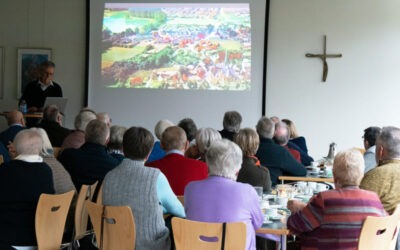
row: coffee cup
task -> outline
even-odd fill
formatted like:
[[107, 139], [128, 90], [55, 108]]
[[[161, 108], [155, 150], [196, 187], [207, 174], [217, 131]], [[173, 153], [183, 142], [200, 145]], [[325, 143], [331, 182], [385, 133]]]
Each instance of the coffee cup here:
[[303, 193], [304, 193], [304, 192], [307, 187], [307, 182], [300, 181], [298, 182], [294, 185], [298, 191], [298, 192]]
[[316, 168], [321, 164], [318, 162], [313, 162], [315, 161], [311, 162], [311, 166], [314, 168]]
[[318, 183], [316, 187], [316, 189], [318, 192], [322, 192], [328, 190], [329, 188], [330, 187], [326, 184], [322, 183]]
[[287, 206], [288, 198], [289, 197], [284, 197], [278, 196], [276, 200], [276, 203], [281, 206], [285, 206], [285, 207]]

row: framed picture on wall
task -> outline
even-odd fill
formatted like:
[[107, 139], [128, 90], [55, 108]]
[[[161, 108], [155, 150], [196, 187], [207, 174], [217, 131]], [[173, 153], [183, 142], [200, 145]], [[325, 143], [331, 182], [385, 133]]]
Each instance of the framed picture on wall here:
[[3, 99], [4, 81], [4, 48], [0, 47], [0, 99]]
[[41, 48], [19, 48], [17, 54], [18, 54], [17, 77], [18, 90], [17, 94], [17, 98], [20, 98], [22, 92], [27, 84], [32, 81], [38, 79], [39, 75], [39, 68], [40, 64], [47, 60], [51, 60], [51, 49]]

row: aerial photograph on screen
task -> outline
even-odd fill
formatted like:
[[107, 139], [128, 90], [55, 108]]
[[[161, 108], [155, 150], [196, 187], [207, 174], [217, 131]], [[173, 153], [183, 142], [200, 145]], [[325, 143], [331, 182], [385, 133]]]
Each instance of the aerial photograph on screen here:
[[229, 90], [249, 90], [251, 86], [251, 28], [249, 4], [169, 4], [105, 3], [102, 31], [101, 72], [103, 86], [110, 88], [182, 89]]

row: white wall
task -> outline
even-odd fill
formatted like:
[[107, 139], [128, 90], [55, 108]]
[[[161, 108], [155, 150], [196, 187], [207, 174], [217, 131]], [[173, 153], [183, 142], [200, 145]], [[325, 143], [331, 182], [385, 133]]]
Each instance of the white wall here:
[[[67, 114], [65, 124], [69, 127], [73, 127], [73, 123], [74, 115], [79, 111], [83, 104], [84, 98], [85, 46], [85, 0], [0, 0], [0, 47], [3, 47], [5, 51], [5, 57], [3, 97], [0, 101], [0, 112], [17, 108], [17, 48], [52, 48], [52, 59], [56, 64], [55, 81], [62, 85], [64, 96], [69, 98], [66, 114]], [[5, 128], [5, 119], [0, 117], [0, 127]]]
[[[383, 126], [388, 125], [400, 126], [399, 106], [400, 74], [400, 1], [396, 0], [287, 0], [271, 0], [269, 28], [267, 79], [267, 115], [276, 115], [282, 118], [288, 118], [294, 121], [300, 133], [306, 137], [311, 154], [317, 158], [324, 156], [328, 153], [328, 144], [334, 140], [341, 150], [355, 146], [362, 147], [362, 130], [371, 125]], [[322, 82], [322, 62], [318, 59], [305, 58], [306, 53], [322, 53], [324, 33], [328, 36], [327, 45], [327, 53], [343, 53], [343, 59], [328, 59], [329, 70], [327, 82]]]

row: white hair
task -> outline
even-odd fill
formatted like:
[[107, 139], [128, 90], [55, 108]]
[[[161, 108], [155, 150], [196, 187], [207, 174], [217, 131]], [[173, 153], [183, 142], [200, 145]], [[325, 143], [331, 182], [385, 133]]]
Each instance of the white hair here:
[[42, 148], [40, 154], [42, 156], [54, 155], [53, 154], [53, 148], [48, 136], [45, 130], [41, 128], [30, 128], [29, 130], [37, 132], [41, 137], [42, 139]]
[[161, 140], [162, 133], [169, 127], [174, 126], [174, 124], [170, 121], [165, 119], [163, 120], [159, 120], [155, 126], [154, 131], [155, 134], [158, 139]]
[[24, 154], [31, 155], [39, 155], [41, 151], [43, 142], [39, 133], [35, 131], [27, 129], [28, 130], [23, 130], [17, 133], [16, 138], [15, 136], [14, 143], [15, 149], [18, 155]]
[[206, 162], [208, 166], [210, 175], [221, 176], [229, 179], [236, 180], [237, 178], [237, 174], [241, 168], [242, 160], [242, 152], [240, 148], [234, 143], [226, 139], [221, 139], [213, 142], [209, 148], [206, 154]]
[[91, 111], [89, 111], [83, 110], [85, 111], [81, 111], [75, 118], [74, 125], [75, 129], [85, 132], [87, 124], [92, 120], [96, 119], [96, 114]]
[[352, 150], [347, 150], [339, 152], [336, 156], [334, 160], [333, 167], [333, 172], [334, 180], [342, 186], [359, 186], [360, 183], [364, 175], [364, 160], [362, 155], [360, 151], [351, 149]]
[[213, 141], [222, 139], [221, 134], [216, 130], [212, 128], [200, 128], [197, 133], [196, 138], [196, 142], [200, 155], [204, 155], [207, 151]]

